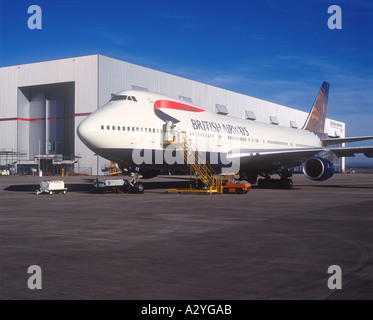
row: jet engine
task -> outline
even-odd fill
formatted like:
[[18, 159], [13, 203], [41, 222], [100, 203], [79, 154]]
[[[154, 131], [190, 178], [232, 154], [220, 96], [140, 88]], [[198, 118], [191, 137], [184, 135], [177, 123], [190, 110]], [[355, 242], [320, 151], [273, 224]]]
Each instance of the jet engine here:
[[318, 157], [313, 157], [306, 160], [303, 165], [303, 172], [306, 177], [312, 180], [321, 181], [326, 180], [332, 177], [335, 171], [335, 169], [333, 163], [326, 159], [325, 159]]

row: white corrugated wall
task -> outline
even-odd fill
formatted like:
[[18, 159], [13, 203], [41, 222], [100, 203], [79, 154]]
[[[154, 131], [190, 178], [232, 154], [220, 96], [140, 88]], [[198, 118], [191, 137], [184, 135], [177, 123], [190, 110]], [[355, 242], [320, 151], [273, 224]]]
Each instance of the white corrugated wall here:
[[[269, 122], [269, 116], [276, 116], [281, 125], [290, 127], [290, 121], [295, 121], [300, 129], [307, 118], [307, 113], [270, 102], [219, 88], [191, 80], [136, 65], [100, 55], [92, 55], [80, 57], [57, 60], [0, 68], [0, 148], [17, 149], [17, 124], [18, 120], [5, 120], [19, 117], [17, 109], [18, 87], [32, 86], [68, 82], [75, 82], [75, 153], [79, 157], [79, 165], [83, 167], [90, 167], [95, 175], [97, 166], [96, 158], [93, 154], [80, 140], [76, 134], [76, 128], [88, 113], [92, 112], [104, 104], [111, 98], [111, 94], [127, 89], [131, 89], [133, 85], [146, 88], [151, 91], [177, 98], [181, 96], [190, 97], [194, 103], [202, 108], [215, 112], [216, 104], [226, 105], [230, 117], [245, 118], [245, 110], [253, 111], [258, 121]], [[331, 133], [332, 129], [328, 118], [326, 124], [326, 130]], [[335, 121], [343, 127], [340, 136], [344, 138], [345, 124]]]
[[307, 113], [270, 102], [255, 98], [191, 80], [132, 64], [104, 56], [99, 55], [99, 106], [103, 105], [111, 98], [111, 94], [127, 89], [131, 89], [133, 85], [146, 88], [150, 91], [167, 95], [177, 98], [180, 96], [190, 97], [194, 103], [202, 108], [215, 112], [215, 105], [219, 104], [227, 106], [230, 116], [241, 118], [245, 118], [245, 110], [253, 111], [258, 121], [269, 122], [269, 117], [273, 115], [277, 117], [281, 125], [290, 127], [290, 121], [295, 121], [301, 128], [307, 117]]

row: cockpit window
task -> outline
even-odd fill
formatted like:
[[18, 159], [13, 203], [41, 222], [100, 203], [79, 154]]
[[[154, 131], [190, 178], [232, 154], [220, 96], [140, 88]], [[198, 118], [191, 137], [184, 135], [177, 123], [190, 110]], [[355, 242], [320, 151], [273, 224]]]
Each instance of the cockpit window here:
[[117, 95], [115, 96], [110, 100], [113, 101], [127, 100], [127, 96], [125, 95]]
[[137, 102], [137, 100], [134, 96], [120, 95], [114, 95], [110, 101], [120, 101], [125, 100]]

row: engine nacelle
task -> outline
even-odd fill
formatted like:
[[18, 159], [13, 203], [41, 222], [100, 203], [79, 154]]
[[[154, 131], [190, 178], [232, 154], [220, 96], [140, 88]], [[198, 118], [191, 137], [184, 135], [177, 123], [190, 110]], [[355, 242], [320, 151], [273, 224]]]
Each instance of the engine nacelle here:
[[325, 159], [318, 157], [314, 157], [306, 160], [303, 165], [303, 172], [306, 177], [312, 180], [321, 181], [326, 180], [332, 177], [335, 171], [335, 169], [333, 163], [326, 159]]

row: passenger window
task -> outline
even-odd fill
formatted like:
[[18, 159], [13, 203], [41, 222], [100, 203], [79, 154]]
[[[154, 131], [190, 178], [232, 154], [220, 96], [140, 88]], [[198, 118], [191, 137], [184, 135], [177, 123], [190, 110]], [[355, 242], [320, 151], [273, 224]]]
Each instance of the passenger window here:
[[130, 131], [130, 127], [127, 127], [127, 131]]
[[125, 126], [122, 127], [123, 131], [126, 131]]
[[118, 131], [120, 131], [120, 126], [117, 127]]
[[110, 130], [110, 126], [108, 124], [107, 126], [107, 130]]
[[155, 133], [155, 129], [153, 127], [153, 133]]
[[115, 130], [115, 126], [112, 126], [112, 130]]
[[139, 127], [136, 127], [136, 131], [139, 132]]
[[132, 131], [135, 131], [135, 129], [136, 128], [132, 127]]
[[102, 124], [101, 126], [101, 130], [104, 130], [104, 126]]
[[143, 132], [143, 128], [141, 126], [141, 132]]

